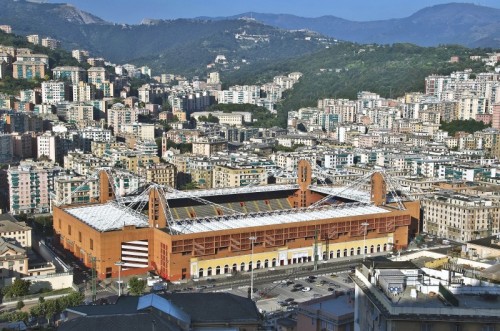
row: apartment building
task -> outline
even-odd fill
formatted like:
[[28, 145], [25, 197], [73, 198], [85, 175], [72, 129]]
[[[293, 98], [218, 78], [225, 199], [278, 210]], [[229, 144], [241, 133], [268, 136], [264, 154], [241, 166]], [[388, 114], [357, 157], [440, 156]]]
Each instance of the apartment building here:
[[161, 185], [165, 185], [174, 188], [176, 187], [176, 180], [177, 174], [176, 167], [172, 164], [167, 164], [162, 163], [158, 164], [149, 164], [143, 167], [139, 167], [138, 172], [139, 176], [145, 177], [146, 182], [153, 182]]
[[67, 82], [59, 81], [47, 81], [42, 83], [41, 87], [42, 91], [42, 103], [54, 105], [62, 102], [71, 100], [70, 87]]
[[77, 84], [72, 86], [72, 100], [76, 102], [84, 102], [94, 100], [96, 97], [96, 86], [93, 84], [81, 81]]
[[86, 60], [89, 56], [89, 52], [85, 50], [72, 50], [72, 57], [76, 59], [79, 62], [85, 62]]
[[0, 214], [0, 237], [6, 239], [10, 241], [14, 241], [22, 247], [27, 248], [31, 248], [32, 244], [32, 229], [26, 223], [22, 222], [18, 222], [12, 215], [8, 214]]
[[95, 113], [94, 108], [91, 104], [81, 103], [74, 103], [69, 107], [67, 115], [67, 121], [71, 122], [86, 121], [91, 121], [95, 119]]
[[19, 166], [7, 169], [7, 176], [9, 188], [9, 202], [10, 212], [13, 214], [28, 213], [46, 213], [50, 211], [50, 198], [49, 193], [53, 191], [53, 180], [56, 175], [64, 169], [58, 167], [53, 163], [44, 162], [22, 161]]
[[57, 154], [56, 145], [57, 137], [48, 131], [43, 134], [37, 136], [37, 158], [41, 158], [43, 155], [49, 159], [54, 162], [56, 159]]
[[154, 124], [144, 123], [140, 123], [134, 122], [136, 123], [125, 124], [121, 125], [121, 127], [120, 132], [130, 134], [137, 138], [137, 139], [144, 140], [154, 140], [155, 136], [155, 126]]
[[[497, 302], [488, 300], [490, 295], [496, 297], [496, 294], [487, 294], [485, 287], [474, 284], [465, 285], [453, 281], [457, 278], [463, 281], [470, 281], [465, 276], [447, 269], [444, 277], [438, 272], [429, 268], [419, 268], [412, 263], [407, 261], [387, 262], [369, 261], [364, 262], [350, 277], [355, 283], [354, 331], [386, 331], [395, 330], [418, 331], [446, 331], [450, 330], [471, 331], [488, 331], [497, 330], [500, 326], [500, 321]], [[449, 272], [456, 275], [451, 284], [447, 278]], [[490, 292], [497, 293], [498, 287], [492, 286]]]
[[13, 150], [13, 139], [11, 134], [8, 134], [0, 133], [0, 163], [8, 163], [12, 161], [14, 155]]
[[91, 154], [86, 154], [78, 152], [71, 152], [64, 156], [64, 169], [71, 170], [81, 175], [87, 175], [93, 173], [97, 168], [106, 167], [110, 167], [115, 163], [110, 160], [95, 156]]
[[213, 188], [218, 188], [237, 187], [251, 185], [263, 185], [267, 184], [267, 176], [264, 167], [242, 166], [236, 167], [225, 165], [217, 165], [213, 167], [213, 177], [212, 184]]
[[45, 54], [41, 54], [35, 53], [37, 54], [26, 53], [28, 54], [17, 54], [16, 59], [17, 61], [24, 62], [39, 62], [43, 63], [48, 69], [49, 63], [49, 56]]
[[2, 266], [0, 269], [0, 280], [14, 277], [18, 277], [22, 275], [27, 273], [28, 267], [28, 258], [26, 249], [23, 248], [7, 240], [0, 236], [0, 262]]
[[192, 153], [196, 155], [200, 155], [209, 156], [213, 155], [216, 153], [221, 152], [227, 150], [227, 140], [219, 138], [209, 138], [207, 139], [201, 139], [192, 143]]
[[34, 132], [27, 132], [23, 133], [15, 132], [12, 133], [13, 147], [13, 152], [14, 156], [21, 159], [32, 158], [36, 155], [36, 136]]
[[62, 80], [70, 82], [73, 84], [77, 84], [81, 81], [86, 81], [86, 70], [82, 68], [73, 66], [60, 66], [52, 69], [53, 75], [54, 80]]
[[109, 81], [109, 75], [105, 68], [103, 67], [92, 67], [87, 70], [87, 77], [88, 75], [87, 82], [90, 83], [95, 84], [102, 83], [108, 81]]
[[283, 135], [277, 137], [278, 144], [287, 147], [291, 147], [295, 145], [313, 146], [317, 144], [317, 139], [314, 137], [306, 135]]
[[439, 192], [426, 197], [422, 200], [423, 212], [423, 231], [436, 236], [464, 243], [482, 237], [486, 237], [492, 234], [500, 232], [500, 206], [497, 201], [470, 195], [448, 192]]
[[29, 80], [37, 78], [44, 78], [46, 74], [46, 66], [43, 62], [37, 61], [17, 61], [13, 63], [13, 79], [25, 79]]
[[42, 38], [41, 43], [41, 45], [48, 48], [53, 50], [60, 47], [61, 43], [60, 41], [50, 37], [45, 37], [47, 38]]
[[88, 204], [98, 197], [99, 193], [99, 188], [97, 178], [93, 178], [91, 179], [84, 176], [66, 175], [57, 177], [54, 181], [54, 193], [51, 200], [58, 205], [63, 204]]
[[121, 131], [124, 124], [130, 124], [138, 122], [138, 110], [130, 108], [125, 108], [124, 104], [114, 104], [107, 112], [107, 125], [113, 127], [115, 133]]

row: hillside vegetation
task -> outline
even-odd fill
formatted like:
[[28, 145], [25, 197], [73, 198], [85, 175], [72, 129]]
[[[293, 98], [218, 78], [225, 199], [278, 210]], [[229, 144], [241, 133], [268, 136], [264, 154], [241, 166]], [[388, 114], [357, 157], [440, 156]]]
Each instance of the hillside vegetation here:
[[[342, 43], [316, 53], [296, 59], [278, 62], [261, 67], [250, 72], [246, 69], [224, 76], [224, 80], [228, 85], [260, 83], [271, 80], [273, 75], [299, 71], [304, 74], [294, 88], [286, 93], [285, 98], [278, 107], [279, 124], [285, 126], [287, 112], [303, 107], [316, 106], [318, 99], [327, 98], [341, 98], [356, 99], [358, 91], [369, 91], [377, 93], [384, 97], [395, 97], [402, 96], [406, 92], [424, 92], [425, 77], [431, 74], [448, 74], [454, 71], [470, 68], [477, 72], [485, 69], [481, 61], [469, 61], [469, 55], [479, 55], [484, 54], [486, 50], [470, 49], [458, 46], [446, 46], [425, 48], [409, 44], [379, 45], [360, 45], [349, 43]], [[460, 56], [460, 62], [456, 63], [449, 62], [451, 56]]]

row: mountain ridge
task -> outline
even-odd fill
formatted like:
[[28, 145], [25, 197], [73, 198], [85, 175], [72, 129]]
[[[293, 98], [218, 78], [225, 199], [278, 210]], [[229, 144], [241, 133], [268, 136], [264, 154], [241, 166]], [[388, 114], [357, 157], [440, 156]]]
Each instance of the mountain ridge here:
[[[214, 20], [232, 19], [244, 17], [251, 17], [265, 24], [285, 29], [292, 30], [308, 29], [333, 38], [360, 43], [371, 43], [388, 44], [406, 42], [412, 43], [422, 46], [435, 46], [441, 44], [458, 44], [469, 47], [491, 47], [496, 48], [500, 47], [500, 9], [488, 7], [467, 3], [448, 3], [424, 8], [407, 17], [382, 20], [366, 21], [352, 21], [331, 15], [327, 15], [311, 18], [288, 14], [269, 14], [253, 12], [249, 12], [227, 17], [213, 17]], [[205, 19], [209, 17], [199, 17]]]

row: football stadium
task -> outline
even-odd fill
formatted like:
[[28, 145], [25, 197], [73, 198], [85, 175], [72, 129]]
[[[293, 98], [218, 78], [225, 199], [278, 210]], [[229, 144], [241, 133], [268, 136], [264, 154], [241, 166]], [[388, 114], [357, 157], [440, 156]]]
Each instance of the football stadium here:
[[364, 176], [369, 184], [344, 187], [313, 185], [311, 165], [302, 159], [297, 166], [297, 183], [292, 185], [273, 185], [187, 191], [179, 191], [152, 183], [143, 188], [141, 193], [116, 199], [107, 173], [101, 171], [99, 199], [91, 204], [55, 206], [53, 226], [60, 244], [87, 265], [95, 267], [99, 279], [117, 277], [120, 266], [122, 275], [142, 274], [148, 271], [154, 272], [165, 279], [173, 281], [271, 268], [313, 261], [334, 260], [339, 257], [356, 256], [407, 247], [410, 236], [417, 234], [420, 215], [420, 202], [402, 198], [400, 192], [395, 191], [388, 176], [383, 172], [374, 172]]

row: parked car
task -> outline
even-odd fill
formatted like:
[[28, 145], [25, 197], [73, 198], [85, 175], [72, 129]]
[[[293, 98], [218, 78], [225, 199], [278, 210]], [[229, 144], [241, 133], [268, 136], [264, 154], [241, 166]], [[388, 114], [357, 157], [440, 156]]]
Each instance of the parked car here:
[[311, 290], [311, 288], [309, 287], [304, 287], [304, 289], [303, 287], [301, 291], [306, 292], [312, 291]]

